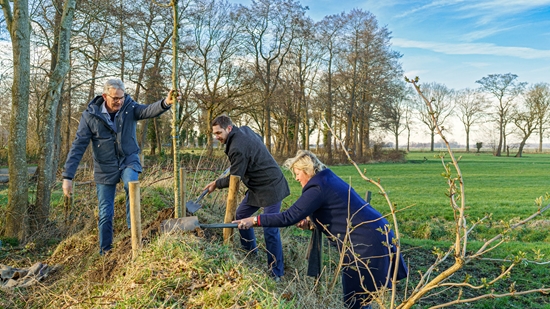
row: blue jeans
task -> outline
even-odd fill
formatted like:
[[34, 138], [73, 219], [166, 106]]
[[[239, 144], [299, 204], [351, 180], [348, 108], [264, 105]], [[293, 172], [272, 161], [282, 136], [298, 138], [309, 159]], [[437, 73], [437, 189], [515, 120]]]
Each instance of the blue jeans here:
[[[112, 248], [113, 236], [114, 205], [114, 201], [116, 192], [116, 184], [111, 185], [107, 184], [96, 184], [97, 196], [98, 196], [99, 218], [98, 224], [100, 253], [101, 255]], [[128, 183], [132, 181], [137, 181], [139, 174], [134, 170], [130, 168], [125, 168], [122, 172], [121, 177], [123, 181], [126, 194], [126, 219], [128, 228], [130, 228], [129, 194], [129, 190]]]
[[[267, 259], [269, 268], [272, 276], [279, 277], [284, 276], [284, 269], [282, 245], [279, 228], [264, 227], [263, 229], [267, 252]], [[248, 251], [257, 252], [257, 247], [254, 229], [243, 230], [239, 229], [241, 237], [241, 243], [244, 249]], [[242, 201], [236, 211], [236, 219], [238, 220], [250, 217], [262, 207], [252, 206], [247, 204], [248, 198], [248, 192]], [[280, 213], [281, 202], [265, 207], [263, 207], [263, 214], [276, 213]]]

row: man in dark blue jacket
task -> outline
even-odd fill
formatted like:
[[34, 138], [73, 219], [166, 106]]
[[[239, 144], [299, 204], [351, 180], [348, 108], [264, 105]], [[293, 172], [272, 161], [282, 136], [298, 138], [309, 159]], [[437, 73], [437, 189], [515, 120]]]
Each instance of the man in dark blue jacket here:
[[[249, 217], [263, 207], [263, 213], [279, 213], [283, 199], [290, 194], [289, 186], [279, 166], [267, 149], [259, 135], [246, 126], [238, 127], [234, 126], [230, 118], [224, 114], [214, 119], [212, 123], [213, 133], [220, 142], [226, 145], [225, 152], [231, 162], [230, 174], [240, 176], [243, 183], [248, 189], [236, 212], [236, 219], [241, 219]], [[268, 265], [272, 276], [277, 280], [284, 274], [282, 245], [279, 228], [263, 228], [268, 258]], [[257, 248], [254, 230], [239, 230], [241, 237], [241, 244], [246, 250], [256, 252]], [[217, 188], [225, 188], [229, 186], [229, 176], [209, 183], [205, 188], [212, 192]]]
[[72, 181], [80, 161], [91, 140], [93, 149], [94, 171], [99, 207], [99, 220], [98, 224], [100, 255], [112, 249], [113, 233], [114, 203], [117, 183], [122, 179], [126, 193], [126, 202], [127, 224], [130, 229], [130, 222], [128, 188], [129, 182], [138, 180], [138, 174], [142, 172], [142, 168], [139, 157], [140, 149], [137, 143], [136, 130], [137, 120], [156, 117], [169, 109], [174, 102], [173, 89], [165, 99], [149, 105], [141, 105], [134, 101], [125, 91], [124, 83], [117, 79], [111, 79], [106, 81], [102, 95], [94, 98], [82, 114], [76, 136], [66, 160], [63, 175], [63, 191], [66, 196], [71, 196], [73, 188]]

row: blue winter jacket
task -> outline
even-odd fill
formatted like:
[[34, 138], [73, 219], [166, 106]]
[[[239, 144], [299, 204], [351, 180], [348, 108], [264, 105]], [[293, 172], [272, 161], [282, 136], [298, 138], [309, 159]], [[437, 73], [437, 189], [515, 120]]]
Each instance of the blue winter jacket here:
[[93, 149], [94, 171], [94, 179], [96, 183], [105, 184], [116, 184], [120, 181], [121, 173], [127, 166], [138, 172], [143, 171], [139, 158], [140, 149], [137, 142], [136, 131], [137, 120], [156, 117], [170, 108], [170, 106], [166, 107], [162, 100], [149, 105], [138, 104], [129, 95], [125, 93], [124, 103], [117, 115], [114, 122], [116, 131], [110, 126], [101, 111], [101, 107], [104, 101], [103, 96], [97, 96], [89, 103], [87, 108], [82, 114], [76, 135], [66, 161], [62, 177], [68, 179], [73, 179], [80, 161], [91, 140]]
[[[388, 246], [393, 254], [397, 251], [393, 242], [395, 235], [389, 228], [389, 222], [375, 209], [360, 197], [353, 188], [329, 169], [325, 169], [312, 177], [302, 190], [302, 194], [294, 204], [285, 211], [277, 214], [261, 214], [258, 221], [262, 227], [283, 227], [293, 225], [308, 216], [323, 233], [327, 235], [329, 240], [342, 251], [342, 242], [348, 230], [348, 220], [351, 220], [350, 240], [353, 245], [353, 253], [348, 247], [343, 263], [354, 265], [354, 259], [359, 258], [369, 264], [369, 271], [361, 271], [364, 278], [363, 283], [368, 291], [376, 291], [377, 287], [384, 286], [391, 287], [389, 280], [395, 267], [395, 255], [391, 261]], [[407, 268], [401, 256], [398, 265], [398, 279], [406, 278]], [[344, 287], [345, 293], [355, 290], [357, 292], [362, 290], [358, 281], [355, 286]], [[356, 272], [352, 266], [346, 272]]]

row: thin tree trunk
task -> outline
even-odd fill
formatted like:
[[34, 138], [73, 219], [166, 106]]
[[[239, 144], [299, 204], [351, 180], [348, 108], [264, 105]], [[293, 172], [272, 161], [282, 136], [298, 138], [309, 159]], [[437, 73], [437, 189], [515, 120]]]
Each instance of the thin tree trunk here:
[[430, 143], [431, 147], [430, 145], [430, 151], [433, 152], [434, 152], [434, 148], [435, 136], [435, 131], [433, 130], [431, 131], [430, 140], [431, 142]]
[[[125, 71], [125, 60], [124, 39], [124, 33], [125, 35], [124, 28], [125, 20], [124, 16], [120, 16], [119, 17], [119, 30], [118, 30], [120, 37], [119, 42], [120, 46], [119, 46], [121, 54], [121, 59], [120, 64], [121, 62], [120, 71], [120, 78], [123, 82], [124, 81]], [[122, 12], [124, 12], [124, 2], [125, 1], [121, 0], [120, 3], [119, 13], [122, 15]]]
[[60, 114], [60, 101], [65, 77], [69, 69], [69, 61], [71, 30], [75, 7], [76, 5], [76, 0], [66, 0], [63, 9], [63, 13], [60, 24], [58, 46], [55, 68], [53, 71], [49, 81], [45, 102], [45, 106], [43, 118], [44, 120], [40, 135], [40, 159], [38, 167], [38, 180], [35, 206], [31, 207], [30, 211], [33, 215], [30, 219], [30, 232], [33, 233], [43, 227], [49, 216], [51, 190], [55, 182], [55, 176], [57, 169], [58, 160], [54, 160], [59, 150], [57, 145], [60, 138], [60, 127], [57, 120]]
[[539, 153], [542, 153], [543, 147], [543, 125], [542, 121], [540, 122], [539, 123]]
[[501, 115], [499, 123], [499, 142], [498, 146], [496, 150], [496, 156], [501, 156], [501, 152], [503, 145], [503, 118]]
[[[179, 188], [179, 166], [177, 154], [177, 119], [178, 103], [176, 98], [174, 98], [174, 103], [172, 107], [172, 131], [171, 129], [172, 137], [172, 145], [171, 149], [173, 158], [173, 172], [174, 208], [174, 216], [177, 218], [184, 216], [183, 210], [180, 204], [180, 191], [185, 188]], [[178, 33], [179, 23], [179, 0], [172, 0], [173, 18], [172, 51], [172, 89], [177, 90], [179, 85], [178, 76], [178, 57], [179, 37]]]
[[469, 142], [470, 138], [469, 135], [470, 133], [468, 128], [466, 131], [466, 152], [470, 153], [468, 152], [470, 152]]
[[13, 16], [9, 0], [1, 0], [6, 23], [11, 37], [13, 53], [13, 64], [12, 107], [10, 117], [10, 133], [8, 141], [9, 180], [8, 197], [8, 204], [6, 210], [6, 220], [5, 235], [23, 240], [25, 236], [25, 220], [28, 204], [28, 194], [26, 150], [30, 76], [30, 21], [27, 0], [14, 1], [13, 6]]
[[267, 80], [266, 84], [264, 98], [265, 96], [264, 114], [265, 128], [264, 133], [265, 131], [265, 145], [268, 151], [271, 153], [271, 111], [270, 107], [271, 103], [270, 86], [271, 88], [270, 82], [271, 78], [270, 77], [271, 72], [270, 71], [270, 62], [267, 65]]

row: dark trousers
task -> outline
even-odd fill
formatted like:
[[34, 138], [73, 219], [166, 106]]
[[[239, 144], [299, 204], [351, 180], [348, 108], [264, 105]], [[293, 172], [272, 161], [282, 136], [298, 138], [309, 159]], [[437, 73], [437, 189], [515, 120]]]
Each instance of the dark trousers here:
[[[366, 300], [370, 300], [370, 296], [366, 294], [362, 287], [362, 278], [370, 278], [368, 271], [362, 268], [363, 272], [361, 275], [356, 268], [348, 267], [344, 267], [342, 271], [342, 284], [344, 297], [344, 301], [346, 308], [351, 309], [369, 309], [371, 308], [370, 304], [361, 306], [363, 305], [360, 304]], [[368, 286], [365, 281], [364, 283]]]
[[[280, 277], [284, 275], [284, 269], [282, 245], [279, 228], [264, 227], [263, 229], [267, 253], [268, 266], [272, 276]], [[260, 207], [248, 205], [248, 192], [242, 201], [236, 211], [236, 219], [238, 220], [250, 217], [261, 208], [263, 208], [263, 214], [276, 213], [280, 213], [281, 202], [264, 207]], [[249, 229], [247, 230], [239, 230], [241, 237], [241, 244], [245, 250], [256, 252], [257, 248], [256, 239], [254, 229]]]

